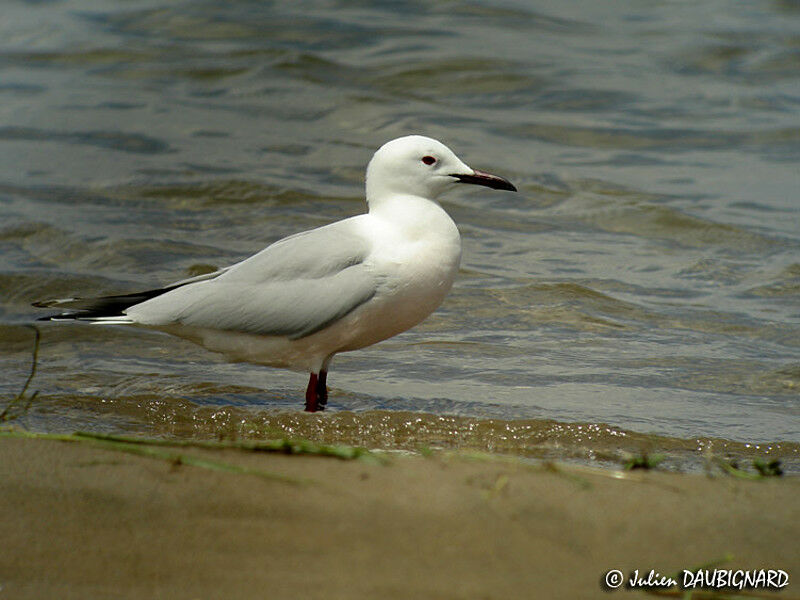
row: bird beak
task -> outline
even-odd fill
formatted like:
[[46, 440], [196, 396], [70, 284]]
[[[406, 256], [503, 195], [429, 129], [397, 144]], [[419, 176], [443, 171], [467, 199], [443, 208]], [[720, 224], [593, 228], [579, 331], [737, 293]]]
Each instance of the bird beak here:
[[452, 174], [451, 176], [457, 179], [459, 183], [475, 184], [485, 186], [493, 189], [513, 191], [517, 191], [516, 187], [506, 179], [483, 171], [474, 170], [472, 174]]

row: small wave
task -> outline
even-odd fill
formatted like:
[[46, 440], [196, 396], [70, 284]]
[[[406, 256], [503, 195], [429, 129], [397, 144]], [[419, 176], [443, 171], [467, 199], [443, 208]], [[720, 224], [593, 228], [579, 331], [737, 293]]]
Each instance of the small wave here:
[[159, 154], [171, 152], [169, 144], [154, 137], [138, 134], [133, 134], [116, 131], [98, 131], [64, 132], [26, 127], [0, 127], [0, 140], [9, 141], [25, 141], [52, 142], [68, 144], [85, 145], [129, 153], [150, 154]]

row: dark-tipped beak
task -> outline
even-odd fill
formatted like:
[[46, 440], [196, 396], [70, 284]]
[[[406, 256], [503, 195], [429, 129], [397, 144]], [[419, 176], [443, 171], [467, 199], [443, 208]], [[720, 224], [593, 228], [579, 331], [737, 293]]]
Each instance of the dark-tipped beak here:
[[485, 186], [493, 189], [513, 191], [517, 191], [516, 187], [506, 179], [483, 171], [475, 170], [472, 174], [452, 174], [451, 176], [457, 179], [459, 183], [475, 184]]

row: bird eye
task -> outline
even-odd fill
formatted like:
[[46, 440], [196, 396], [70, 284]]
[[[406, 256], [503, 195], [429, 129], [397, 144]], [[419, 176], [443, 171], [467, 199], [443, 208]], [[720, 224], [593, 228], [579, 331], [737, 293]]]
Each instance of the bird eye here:
[[427, 165], [431, 165], [435, 163], [436, 159], [432, 156], [425, 156], [421, 159], [423, 163]]

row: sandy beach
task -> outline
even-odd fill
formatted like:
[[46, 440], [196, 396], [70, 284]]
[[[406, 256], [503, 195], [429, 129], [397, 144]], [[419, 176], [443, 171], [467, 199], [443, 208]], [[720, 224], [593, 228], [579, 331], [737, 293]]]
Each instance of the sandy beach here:
[[714, 476], [614, 470], [452, 453], [436, 453], [429, 457], [393, 455], [382, 461], [190, 448], [161, 447], [160, 452], [175, 453], [172, 460], [157, 460], [84, 443], [4, 437], [0, 439], [0, 599], [39, 598], [342, 598], [420, 598], [449, 599], [654, 597], [639, 589], [608, 590], [601, 584], [607, 571], [673, 574], [730, 557], [720, 569], [782, 569], [791, 579], [779, 597], [797, 597], [791, 577], [800, 573], [799, 479], [791, 477], [747, 481], [720, 474]]

